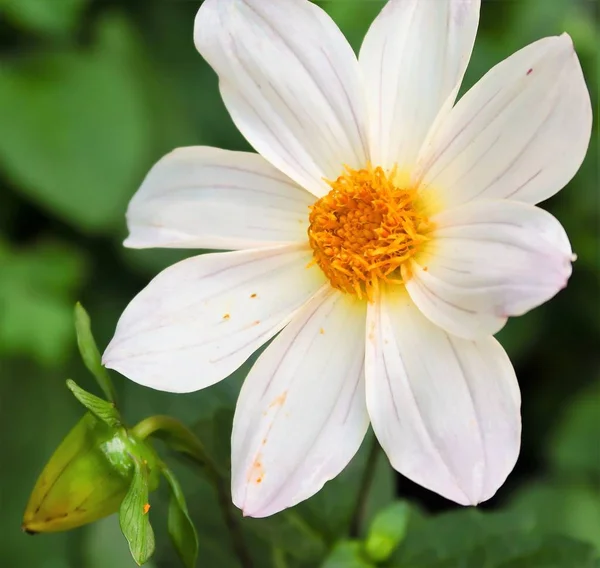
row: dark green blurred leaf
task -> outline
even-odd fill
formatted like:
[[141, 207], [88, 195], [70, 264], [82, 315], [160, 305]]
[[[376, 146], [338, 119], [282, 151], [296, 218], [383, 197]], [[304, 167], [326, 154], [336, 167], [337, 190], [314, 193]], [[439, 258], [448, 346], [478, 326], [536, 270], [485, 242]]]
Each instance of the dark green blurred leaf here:
[[94, 231], [105, 230], [122, 222], [127, 202], [143, 175], [150, 146], [152, 118], [145, 103], [145, 90], [140, 74], [137, 39], [130, 26], [123, 19], [113, 17], [102, 20], [98, 27], [96, 44], [88, 51], [45, 51], [15, 59], [0, 67], [0, 106], [2, 113], [3, 135], [0, 139], [0, 164], [27, 196], [54, 214], [80, 228]]
[[63, 360], [70, 349], [70, 344], [73, 338], [71, 310], [73, 293], [81, 284], [85, 270], [85, 263], [79, 251], [58, 243], [41, 243], [34, 247], [20, 250], [9, 248], [0, 241], [0, 354], [7, 355], [27, 354], [46, 364], [57, 364]]
[[509, 355], [512, 361], [516, 363], [531, 350], [538, 340], [541, 328], [543, 324], [543, 313], [544, 307], [530, 312], [520, 317], [510, 318], [505, 326], [496, 336], [498, 340], [502, 345]]
[[369, 562], [364, 556], [361, 543], [353, 541], [342, 541], [336, 545], [327, 559], [323, 564], [321, 568], [375, 568], [375, 565]]
[[112, 428], [119, 428], [121, 425], [121, 417], [114, 404], [98, 397], [80, 388], [73, 380], [67, 379], [67, 386], [80, 403], [99, 419]]
[[577, 396], [567, 409], [557, 429], [549, 446], [552, 463], [557, 470], [575, 477], [589, 475], [600, 481], [600, 380], [592, 385]]
[[106, 369], [102, 364], [100, 355], [94, 338], [91, 329], [91, 322], [88, 314], [79, 302], [75, 306], [74, 318], [75, 316], [75, 326], [79, 351], [86, 366], [96, 379], [99, 385], [107, 399], [112, 402], [116, 402], [116, 394], [111, 380]]
[[[433, 517], [419, 519], [412, 516], [406, 538], [401, 545], [392, 556], [394, 566], [418, 566], [437, 567], [441, 561], [455, 562], [459, 559], [474, 558], [482, 562], [477, 567], [485, 566], [484, 561], [488, 561], [488, 555], [495, 555], [499, 550], [508, 552], [515, 546], [516, 536], [524, 535], [530, 536], [533, 528], [531, 520], [515, 514], [499, 513], [484, 513], [475, 509], [463, 509]], [[489, 550], [488, 543], [492, 543], [493, 549]]]
[[365, 550], [368, 556], [375, 562], [381, 562], [387, 560], [392, 553], [405, 537], [410, 515], [410, 506], [405, 502], [396, 502], [380, 511], [375, 517], [369, 530], [365, 543]]
[[244, 520], [244, 525], [267, 542], [271, 543], [292, 557], [306, 562], [310, 562], [314, 565], [324, 557], [326, 552], [326, 546], [322, 536], [301, 517], [295, 509], [289, 509], [269, 518], [255, 519], [249, 518]]
[[594, 545], [600, 554], [600, 490], [596, 484], [572, 484], [557, 482], [551, 483], [531, 483], [521, 488], [511, 503], [511, 509], [523, 518], [529, 518], [534, 525], [536, 532], [550, 534], [561, 534]]
[[128, 542], [131, 554], [138, 565], [144, 564], [154, 553], [155, 545], [154, 533], [149, 520], [149, 511], [148, 496], [149, 492], [148, 479], [148, 469], [146, 465], [135, 459], [135, 471], [130, 488], [121, 505], [119, 512], [120, 528]]
[[422, 520], [409, 528], [407, 538], [393, 556], [390, 565], [396, 568], [512, 568], [520, 567], [541, 568], [593, 568], [594, 548], [587, 544], [564, 537], [539, 532], [531, 516], [514, 511], [503, 513], [485, 513], [469, 508]]
[[498, 565], [498, 568], [597, 568], [600, 564], [593, 548], [587, 545], [562, 536], [550, 536], [539, 542], [536, 550], [507, 562]]
[[24, 28], [43, 33], [58, 34], [73, 31], [81, 15], [89, 0], [0, 0], [0, 15], [4, 14], [7, 19]]
[[384, 452], [380, 449], [377, 454], [376, 459], [375, 471], [373, 479], [367, 495], [365, 506], [360, 521], [361, 534], [365, 533], [376, 515], [383, 509], [393, 502], [396, 497], [397, 492], [396, 483], [397, 476]]
[[168, 530], [172, 541], [184, 565], [188, 568], [195, 568], [198, 552], [198, 536], [195, 528], [190, 518], [184, 494], [178, 481], [174, 475], [169, 469], [165, 467], [162, 472], [169, 483], [171, 490], [171, 496], [169, 504], [168, 519]]

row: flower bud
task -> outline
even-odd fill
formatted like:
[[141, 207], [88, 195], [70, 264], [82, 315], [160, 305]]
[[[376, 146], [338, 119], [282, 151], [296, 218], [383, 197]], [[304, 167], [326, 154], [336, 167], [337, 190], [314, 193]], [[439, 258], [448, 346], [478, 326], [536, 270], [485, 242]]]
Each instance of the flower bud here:
[[118, 511], [119, 507], [129, 488], [135, 470], [134, 459], [148, 464], [150, 491], [157, 488], [159, 480], [158, 459], [152, 447], [137, 438], [123, 428], [113, 428], [88, 413], [69, 433], [47, 463], [34, 488], [24, 514], [22, 529], [29, 533], [54, 532], [72, 529], [97, 520]]

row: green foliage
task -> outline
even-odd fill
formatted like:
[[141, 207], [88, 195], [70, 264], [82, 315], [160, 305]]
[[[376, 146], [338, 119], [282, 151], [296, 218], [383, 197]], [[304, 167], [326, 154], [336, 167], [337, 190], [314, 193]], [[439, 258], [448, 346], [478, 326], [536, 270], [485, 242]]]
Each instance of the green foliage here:
[[147, 464], [135, 459], [135, 470], [131, 485], [119, 509], [119, 518], [121, 530], [128, 542], [132, 556], [138, 565], [145, 564], [155, 551], [155, 542], [154, 533], [149, 520], [149, 505], [148, 498], [149, 494], [148, 469]]
[[[410, 526], [406, 539], [394, 554], [390, 563], [392, 567], [465, 568], [514, 568], [522, 566], [553, 568], [592, 567], [595, 557], [594, 549], [589, 545], [564, 537], [539, 533], [529, 519], [517, 513], [483, 513], [476, 510], [464, 509], [422, 520]], [[554, 551], [548, 554], [549, 549]]]
[[[86, 568], [133, 568], [137, 566], [131, 555], [127, 541], [123, 538], [117, 516], [111, 516], [89, 526], [83, 539], [82, 565]], [[145, 563], [145, 568], [156, 568], [155, 563], [151, 560]]]
[[171, 489], [171, 498], [169, 503], [168, 522], [168, 530], [172, 541], [182, 561], [186, 568], [194, 568], [198, 554], [198, 536], [193, 523], [190, 518], [184, 495], [180, 485], [173, 473], [166, 466], [163, 470], [163, 474], [168, 481]]
[[374, 519], [369, 529], [365, 544], [365, 549], [368, 557], [377, 562], [381, 562], [387, 560], [392, 553], [398, 546], [405, 537], [410, 515], [410, 508], [407, 502], [396, 502], [381, 510]]
[[365, 558], [361, 542], [351, 541], [342, 541], [336, 545], [327, 559], [323, 564], [321, 568], [375, 568], [375, 565], [370, 562]]
[[91, 329], [91, 324], [89, 316], [80, 303], [78, 302], [75, 307], [74, 315], [77, 340], [80, 354], [85, 365], [95, 378], [107, 399], [111, 402], [116, 403], [116, 394], [111, 380], [106, 369], [102, 364], [100, 355], [94, 338]]
[[113, 228], [121, 223], [128, 198], [142, 174], [150, 137], [148, 109], [144, 101], [144, 85], [135, 67], [139, 46], [129, 24], [119, 17], [107, 17], [97, 22], [96, 39], [92, 47], [81, 52], [52, 49], [16, 59], [0, 67], [0, 108], [11, 110], [3, 115], [3, 130], [12, 134], [0, 137], [0, 165], [14, 180], [19, 190], [51, 213], [81, 229], [97, 231]]
[[73, 292], [83, 281], [86, 263], [80, 252], [72, 247], [53, 242], [41, 242], [35, 246], [19, 248], [9, 246], [0, 239], [0, 355], [18, 354], [30, 356], [46, 365], [56, 365], [64, 360], [71, 347], [73, 335], [70, 313], [73, 300]]
[[4, 14], [11, 21], [27, 30], [35, 31], [45, 34], [63, 34], [73, 31], [81, 15], [89, 0], [46, 0], [0, 0], [0, 15]]
[[555, 433], [550, 446], [550, 457], [555, 468], [565, 475], [586, 477], [600, 483], [600, 445], [599, 441], [600, 427], [600, 379], [580, 393], [566, 410], [564, 417]]
[[69, 389], [81, 404], [95, 416], [112, 428], [119, 428], [121, 425], [121, 417], [114, 404], [98, 397], [82, 389], [73, 381], [69, 379], [66, 384]]

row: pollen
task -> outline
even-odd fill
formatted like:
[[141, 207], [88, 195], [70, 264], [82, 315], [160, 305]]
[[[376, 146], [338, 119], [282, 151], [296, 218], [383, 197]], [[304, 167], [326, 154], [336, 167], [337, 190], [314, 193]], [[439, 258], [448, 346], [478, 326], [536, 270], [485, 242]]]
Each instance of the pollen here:
[[399, 184], [395, 169], [387, 173], [380, 167], [369, 167], [357, 170], [346, 167], [342, 175], [334, 181], [327, 181], [332, 190], [310, 207], [308, 236], [310, 245], [313, 250], [313, 263], [318, 264], [335, 289], [371, 300], [380, 283], [402, 284], [410, 276], [407, 261], [417, 254], [429, 239], [428, 234], [433, 228], [426, 214], [426, 208], [416, 189]]

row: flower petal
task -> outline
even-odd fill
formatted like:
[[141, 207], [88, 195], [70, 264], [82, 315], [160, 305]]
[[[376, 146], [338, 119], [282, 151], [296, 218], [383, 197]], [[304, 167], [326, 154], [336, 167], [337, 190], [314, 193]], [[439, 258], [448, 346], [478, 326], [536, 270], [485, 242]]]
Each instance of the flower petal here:
[[575, 175], [585, 156], [591, 134], [592, 114], [589, 94], [570, 36], [565, 35], [542, 39], [517, 52], [487, 73], [459, 102], [430, 138], [420, 157], [414, 179], [437, 194], [442, 205], [449, 207], [475, 199], [494, 199], [507, 198], [535, 204], [555, 194]]
[[373, 23], [364, 40], [359, 58], [365, 81], [371, 126], [371, 161], [388, 169], [397, 163], [401, 170], [413, 166], [427, 133], [441, 109], [451, 110], [473, 49], [479, 18], [480, 0], [390, 0]]
[[351, 47], [330, 17], [320, 8], [308, 1], [284, 0], [269, 3], [262, 0], [205, 0], [198, 13], [195, 25], [195, 42], [198, 50], [219, 75], [223, 99], [236, 125], [251, 144], [271, 163], [318, 197], [330, 191], [323, 178], [335, 179], [341, 174], [344, 164], [354, 167], [363, 166], [367, 159], [366, 112], [361, 87], [359, 66]]
[[189, 147], [178, 149], [162, 158], [152, 169], [130, 203], [127, 214], [130, 234], [124, 245], [134, 248], [164, 247], [175, 248], [248, 249], [280, 243], [306, 241], [309, 207], [314, 201], [314, 197], [283, 174], [258, 154], [235, 152], [208, 147]]
[[259, 358], [243, 385], [237, 405], [232, 436], [232, 487], [233, 501], [247, 516], [260, 517], [271, 515], [312, 496], [329, 480], [338, 475], [358, 450], [368, 426], [364, 390], [365, 303], [327, 287], [296, 314], [291, 322]]
[[560, 223], [550, 214], [535, 206], [513, 201], [474, 201], [444, 212], [432, 218], [437, 228], [431, 234], [431, 244], [411, 267], [412, 277], [407, 282], [407, 288], [415, 303], [431, 321], [457, 336], [472, 338], [497, 332], [509, 316], [521, 315], [551, 298], [566, 285], [572, 271], [571, 262], [573, 258], [568, 238]]
[[304, 246], [288, 245], [264, 249], [202, 255], [181, 261], [165, 270], [134, 298], [121, 316], [114, 336], [103, 357], [104, 364], [142, 385], [170, 392], [190, 392], [204, 388], [225, 378], [239, 367], [252, 353], [284, 327], [291, 317], [327, 281], [318, 267], [306, 268], [311, 259], [311, 251]]
[[395, 288], [383, 291], [379, 301], [369, 305], [366, 357], [366, 380], [367, 406], [374, 431], [395, 469], [421, 485], [463, 505], [476, 504], [491, 498], [515, 465], [520, 445], [520, 394], [514, 371], [506, 353], [492, 336], [472, 342], [449, 335], [424, 318], [404, 291]]

